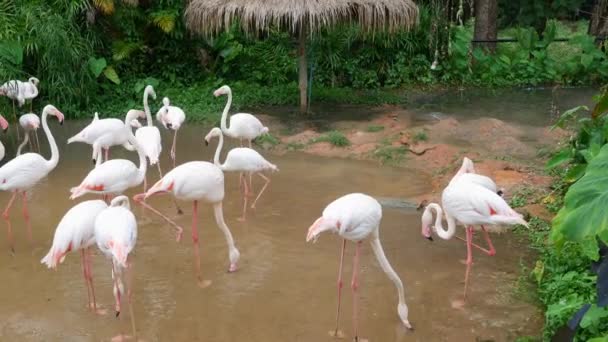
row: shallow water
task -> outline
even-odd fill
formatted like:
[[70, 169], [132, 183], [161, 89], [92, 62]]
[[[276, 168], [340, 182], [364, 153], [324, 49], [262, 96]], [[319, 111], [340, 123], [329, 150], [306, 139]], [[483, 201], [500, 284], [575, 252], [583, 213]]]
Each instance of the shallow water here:
[[[226, 244], [213, 219], [211, 206], [200, 205], [200, 231], [203, 277], [213, 282], [210, 287], [201, 290], [195, 282], [190, 231], [191, 205], [182, 203], [185, 213], [177, 221], [185, 228], [183, 240], [177, 244], [168, 226], [149, 212], [143, 220], [141, 208], [133, 209], [140, 223], [138, 241], [133, 258], [135, 265], [134, 307], [139, 337], [146, 341], [334, 341], [327, 333], [334, 326], [340, 240], [334, 235], [322, 235], [317, 244], [306, 244], [306, 230], [329, 202], [346, 193], [363, 192], [382, 198], [408, 198], [429, 191], [430, 179], [407, 169], [380, 167], [377, 163], [316, 157], [295, 152], [280, 156], [267, 151], [262, 153], [281, 169], [273, 175], [271, 185], [245, 223], [236, 221], [241, 209], [237, 174], [227, 174], [224, 214], [241, 254], [238, 272], [229, 275]], [[494, 236], [498, 256], [488, 257], [476, 252], [468, 303], [464, 309], [452, 309], [451, 302], [460, 299], [463, 288], [465, 245], [458, 240], [429, 242], [420, 236], [420, 213], [406, 206], [397, 209], [385, 208], [380, 233], [387, 257], [404, 282], [414, 332], [407, 331], [399, 322], [396, 310], [397, 296], [395, 288], [379, 267], [368, 244], [364, 244], [361, 260], [360, 313], [360, 335], [372, 341], [467, 341], [481, 340], [510, 341], [519, 335], [536, 333], [542, 321], [534, 307], [515, 297], [514, 289], [527, 248], [511, 233]], [[50, 120], [51, 129], [59, 142], [61, 157], [58, 167], [30, 192], [34, 243], [28, 244], [19, 203], [13, 208], [12, 217], [16, 239], [16, 256], [9, 254], [4, 234], [0, 252], [0, 269], [4, 270], [0, 304], [0, 340], [8, 341], [106, 341], [121, 331], [130, 332], [127, 309], [118, 320], [113, 314], [98, 317], [85, 310], [86, 294], [78, 253], [71, 253], [55, 272], [48, 270], [39, 263], [50, 247], [54, 230], [61, 217], [75, 203], [68, 199], [70, 187], [77, 185], [91, 168], [90, 147], [82, 144], [66, 145], [65, 140], [86, 123], [68, 123], [62, 127]], [[207, 127], [187, 125], [179, 132], [177, 161], [210, 160], [216, 146], [205, 147], [202, 143]], [[109, 261], [95, 252], [93, 268], [98, 303], [111, 311], [113, 304]], [[354, 247], [349, 243], [345, 259], [342, 328], [348, 338], [352, 338], [350, 279]], [[151, 204], [172, 216], [175, 210], [167, 196], [149, 199]], [[135, 155], [114, 147], [112, 157], [127, 156], [135, 161]], [[170, 135], [163, 131], [164, 146], [168, 152]], [[157, 179], [156, 168], [149, 172], [149, 182]], [[0, 200], [2, 207], [8, 200], [9, 194], [1, 193]], [[165, 168], [170, 164], [166, 151], [161, 162]], [[257, 190], [262, 185], [258, 178], [254, 183]], [[43, 156], [51, 155], [45, 145]], [[96, 198], [89, 194], [81, 200]]]

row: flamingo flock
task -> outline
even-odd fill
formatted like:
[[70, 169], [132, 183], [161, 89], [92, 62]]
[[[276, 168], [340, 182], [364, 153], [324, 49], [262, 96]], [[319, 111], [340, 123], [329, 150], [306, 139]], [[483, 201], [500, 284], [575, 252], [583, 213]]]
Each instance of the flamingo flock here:
[[[152, 85], [145, 88], [143, 98], [144, 110], [132, 109], [126, 113], [124, 120], [108, 118], [100, 119], [98, 113], [84, 129], [67, 140], [67, 144], [79, 142], [91, 145], [93, 166], [80, 183], [71, 188], [69, 198], [73, 200], [88, 195], [102, 195], [101, 199], [88, 199], [78, 203], [68, 210], [58, 224], [49, 251], [40, 261], [53, 270], [63, 262], [69, 252], [80, 251], [83, 276], [88, 296], [87, 307], [95, 313], [103, 314], [96, 301], [91, 263], [91, 247], [95, 246], [110, 260], [116, 316], [120, 315], [125, 297], [128, 305], [133, 338], [138, 339], [132, 305], [133, 252], [137, 242], [138, 224], [125, 191], [143, 185], [143, 192], [132, 197], [135, 203], [157, 215], [173, 228], [176, 241], [181, 241], [183, 229], [177, 222], [148, 202], [156, 195], [168, 193], [173, 199], [192, 203], [191, 231], [196, 279], [199, 286], [208, 287], [211, 281], [204, 280], [201, 269], [198, 212], [200, 203], [207, 203], [213, 207], [216, 224], [226, 240], [229, 273], [237, 271], [241, 255], [224, 217], [223, 204], [225, 197], [225, 172], [240, 172], [239, 183], [243, 197], [242, 221], [246, 220], [248, 200], [253, 194], [252, 177], [257, 174], [264, 182], [251, 205], [252, 210], [271, 182], [269, 174], [280, 170], [252, 147], [252, 141], [270, 131], [253, 114], [239, 113], [228, 117], [232, 99], [231, 88], [225, 85], [213, 92], [213, 96], [227, 95], [227, 102], [222, 114], [220, 127], [212, 128], [204, 138], [205, 146], [218, 139], [213, 161], [188, 161], [177, 165], [176, 158], [177, 133], [186, 121], [185, 112], [164, 97], [155, 118], [164, 128], [174, 131], [172, 145], [169, 152], [173, 167], [163, 174], [159, 159], [163, 150], [160, 131], [153, 121], [148, 100], [157, 98]], [[512, 209], [503, 198], [504, 192], [488, 177], [476, 173], [473, 162], [465, 157], [461, 167], [443, 191], [440, 203], [429, 203], [421, 216], [422, 236], [432, 241], [433, 232], [445, 241], [454, 238], [458, 222], [465, 227], [465, 238], [460, 238], [467, 246], [466, 266], [463, 297], [466, 302], [474, 247], [491, 256], [497, 254], [489, 234], [500, 230], [502, 226], [527, 225], [523, 217]], [[337, 337], [344, 336], [339, 327], [343, 281], [342, 274], [347, 241], [354, 243], [355, 252], [353, 261], [351, 287], [353, 298], [353, 334], [355, 341], [359, 341], [358, 316], [359, 266], [363, 242], [368, 241], [379, 264], [397, 290], [397, 315], [401, 325], [413, 330], [405, 297], [404, 284], [387, 259], [381, 243], [379, 230], [382, 218], [382, 207], [376, 199], [361, 193], [351, 193], [334, 200], [311, 225], [306, 236], [306, 242], [315, 242], [323, 232], [338, 234], [342, 240], [338, 270], [336, 324], [330, 335]], [[65, 115], [51, 104], [44, 107], [40, 117], [33, 113], [21, 115], [19, 122], [24, 131], [24, 138], [19, 147], [17, 156], [0, 167], [0, 190], [12, 192], [2, 216], [6, 223], [9, 248], [16, 253], [9, 211], [20, 195], [29, 241], [32, 237], [26, 193], [54, 170], [59, 161], [58, 147], [47, 121], [53, 115], [61, 125]], [[28, 82], [10, 81], [0, 86], [0, 95], [4, 95], [21, 105], [38, 94], [38, 80], [32, 77]], [[41, 125], [49, 144], [52, 155], [47, 160], [32, 148], [30, 135], [35, 134]], [[118, 145], [138, 154], [138, 165], [127, 159], [110, 159], [109, 149]], [[225, 137], [239, 140], [241, 146], [229, 150], [222, 164], [220, 160]], [[157, 165], [158, 179], [148, 188], [147, 175], [148, 166]], [[472, 242], [474, 231], [481, 231], [487, 244], [484, 248]], [[0, 128], [8, 129], [8, 123], [0, 114]], [[32, 152], [20, 153], [29, 141]], [[0, 143], [0, 160], [5, 156], [4, 146]], [[447, 230], [443, 226], [443, 215], [447, 222]], [[36, 134], [36, 149], [41, 150]], [[146, 119], [145, 125], [140, 124], [139, 119]], [[128, 337], [119, 335], [117, 341]]]

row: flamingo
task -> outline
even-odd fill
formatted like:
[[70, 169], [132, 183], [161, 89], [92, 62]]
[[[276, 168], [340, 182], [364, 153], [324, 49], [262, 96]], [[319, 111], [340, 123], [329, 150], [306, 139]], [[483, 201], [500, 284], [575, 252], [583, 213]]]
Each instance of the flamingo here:
[[51, 158], [47, 160], [37, 153], [25, 153], [15, 158], [3, 165], [0, 169], [0, 190], [9, 191], [13, 193], [2, 216], [7, 223], [7, 231], [11, 249], [14, 253], [14, 244], [10, 219], [8, 214], [17, 194], [21, 193], [23, 197], [23, 214], [27, 226], [28, 236], [31, 242], [31, 228], [27, 206], [27, 196], [26, 192], [33, 187], [42, 179], [48, 175], [56, 166], [59, 160], [59, 153], [57, 145], [47, 123], [47, 116], [50, 115], [56, 116], [61, 125], [64, 119], [64, 115], [51, 104], [44, 107], [42, 114], [42, 126], [50, 145], [51, 151]]
[[[130, 110], [123, 126], [123, 130], [127, 132], [128, 136], [128, 142], [133, 145], [137, 152], [139, 157], [139, 169], [131, 160], [121, 159], [117, 159], [107, 160], [101, 164], [97, 164], [95, 168], [90, 171], [78, 187], [72, 187], [70, 199], [75, 199], [87, 193], [92, 193], [106, 195], [117, 194], [121, 194], [129, 188], [137, 186], [143, 182], [146, 173], [147, 163], [142, 149], [137, 142], [131, 130], [130, 123], [137, 116], [143, 116], [143, 111]], [[93, 143], [96, 148], [93, 152], [93, 163], [101, 152], [100, 145]]]
[[[9, 124], [7, 120], [1, 115], [0, 116], [0, 126], [5, 133], [8, 128]], [[5, 153], [5, 148], [2, 142], [0, 140], [0, 161], [4, 159]]]
[[47, 255], [41, 259], [41, 264], [46, 264], [48, 268], [55, 269], [59, 263], [62, 263], [66, 255], [71, 251], [81, 250], [81, 254], [83, 271], [88, 298], [87, 307], [98, 313], [96, 302], [91, 269], [90, 254], [90, 247], [95, 244], [95, 220], [98, 214], [107, 208], [107, 204], [101, 200], [90, 200], [79, 203], [68, 210], [59, 223], [56, 229], [51, 247]]
[[224, 220], [222, 204], [224, 197], [224, 174], [218, 166], [205, 161], [191, 161], [178, 166], [167, 173], [145, 193], [134, 196], [136, 202], [160, 216], [176, 229], [178, 242], [181, 238], [183, 229], [173, 221], [144, 201], [151, 196], [160, 193], [171, 193], [175, 199], [193, 201], [192, 226], [192, 236], [198, 285], [204, 287], [210, 283], [202, 281], [200, 266], [198, 227], [198, 202], [202, 201], [213, 204], [216, 223], [225, 236], [228, 247], [228, 252], [230, 263], [228, 272], [236, 271], [240, 254], [235, 245], [233, 237]]
[[[246, 147], [234, 148], [229, 151], [223, 164], [220, 163], [219, 158], [220, 152], [223, 146], [223, 135], [222, 130], [216, 127], [211, 130], [205, 138], [206, 146], [213, 137], [219, 137], [219, 142], [214, 159], [214, 164], [219, 167], [222, 171], [237, 171], [251, 173], [255, 173], [265, 180], [265, 183], [251, 206], [253, 210], [256, 203], [270, 182], [270, 179], [262, 173], [267, 170], [278, 171], [277, 166], [269, 162], [255, 150]], [[241, 175], [240, 183], [244, 185], [244, 197], [243, 216], [239, 220], [244, 221], [246, 213], [248, 190], [247, 183]]]
[[[131, 211], [128, 197], [124, 196], [118, 196], [111, 201], [110, 205], [99, 213], [96, 218], [94, 224], [94, 233], [96, 242], [99, 249], [106, 257], [112, 261], [112, 266], [113, 292], [116, 304], [115, 308], [117, 318], [121, 311], [121, 304], [124, 293], [124, 288], [122, 278], [123, 270], [127, 269], [127, 298], [134, 340], [137, 341], [135, 321], [132, 305], [132, 284], [133, 264], [129, 259], [129, 255], [133, 250], [136, 244], [137, 238], [137, 222], [135, 217]], [[115, 341], [118, 337], [122, 341], [123, 335], [113, 338]]]
[[458, 180], [466, 180], [477, 184], [497, 193], [499, 196], [503, 197], [504, 193], [504, 189], [502, 188], [499, 189], [493, 180], [489, 177], [477, 174], [475, 170], [473, 161], [465, 156], [461, 167], [457, 172], [455, 176], [451, 179], [450, 184]]
[[[243, 146], [243, 139], [247, 140], [250, 148], [252, 148], [252, 141], [259, 136], [268, 133], [269, 129], [261, 123], [261, 121], [251, 114], [247, 113], [238, 113], [230, 116], [230, 127], [228, 127], [226, 123], [228, 114], [232, 101], [232, 93], [231, 89], [227, 84], [215, 90], [213, 94], [216, 97], [223, 95], [227, 95], [228, 97], [226, 105], [222, 114], [220, 127], [223, 133], [228, 136], [235, 139], [240, 139], [240, 145]], [[250, 173], [249, 182], [249, 187], [252, 188], [252, 176]]]
[[121, 145], [126, 149], [133, 152], [135, 149], [129, 142], [129, 136], [133, 136], [132, 128], [138, 128], [142, 127], [141, 123], [136, 119], [139, 117], [144, 117], [145, 113], [142, 111], [132, 109], [127, 112], [122, 128], [118, 130], [109, 131], [98, 137], [92, 144], [93, 150], [93, 159], [95, 159], [97, 150], [102, 150], [109, 151], [110, 147], [114, 146]]
[[[125, 125], [124, 121], [114, 118], [99, 119], [98, 113], [95, 112], [92, 122], [75, 135], [68, 139], [67, 143], [70, 144], [74, 142], [80, 142], [92, 145], [100, 137], [110, 132], [122, 132]], [[128, 143], [122, 146], [131, 151], [134, 150]], [[105, 159], [109, 159], [109, 150], [105, 150]]]
[[[486, 229], [485, 225], [505, 224], [510, 225], [521, 224], [528, 227], [527, 222], [507, 204], [505, 200], [495, 192], [481, 185], [466, 179], [461, 179], [453, 182], [446, 187], [442, 194], [443, 211], [441, 206], [435, 203], [429, 203], [422, 215], [422, 235], [432, 241], [431, 234], [431, 227], [433, 219], [433, 210], [435, 211], [436, 217], [433, 228], [439, 237], [445, 240], [451, 239], [455, 235], [456, 221], [462, 223], [466, 228], [467, 254], [464, 293], [464, 300], [466, 301], [468, 282], [471, 266], [473, 262], [472, 247], [477, 248], [490, 256], [494, 256], [496, 252], [488, 233], [489, 232], [496, 232], [500, 230], [492, 226]], [[488, 245], [488, 249], [478, 246], [472, 242], [475, 225], [480, 226]], [[443, 229], [442, 218], [444, 211], [448, 225], [447, 230]]]
[[334, 336], [340, 336], [341, 334], [338, 329], [342, 283], [342, 267], [347, 239], [357, 244], [353, 264], [353, 272], [351, 285], [353, 296], [353, 316], [355, 341], [358, 341], [357, 291], [358, 287], [359, 260], [361, 245], [364, 240], [369, 240], [373, 251], [380, 265], [397, 289], [398, 295], [398, 303], [397, 310], [399, 318], [406, 328], [413, 329], [408, 319], [408, 308], [405, 301], [404, 289], [402, 282], [386, 258], [379, 237], [379, 227], [382, 216], [381, 205], [373, 197], [360, 193], [352, 193], [341, 197], [330, 203], [323, 211], [322, 216], [317, 219], [309, 229], [306, 240], [316, 242], [320, 234], [327, 231], [339, 234], [343, 238], [338, 276], [338, 301], [336, 315], [336, 329], [330, 333]]
[[[34, 77], [30, 77], [27, 82], [16, 80], [12, 80], [7, 82], [0, 86], [0, 95], [4, 95], [11, 99], [13, 103], [13, 111], [15, 122], [17, 119], [15, 107], [15, 101], [17, 101], [19, 107], [23, 106], [26, 100], [29, 100], [37, 97], [39, 92], [38, 89], [39, 80]], [[32, 109], [32, 104], [30, 101], [30, 112]], [[18, 139], [20, 139], [19, 132], [17, 129]]]
[[185, 115], [184, 111], [180, 108], [175, 106], [171, 106], [169, 98], [165, 97], [162, 102], [163, 102], [163, 106], [159, 110], [156, 115], [157, 120], [161, 122], [166, 129], [170, 129], [174, 130], [174, 134], [172, 147], [170, 153], [170, 155], [173, 161], [173, 168], [176, 164], [176, 144], [177, 134], [179, 129], [185, 121]]
[[136, 130], [135, 136], [137, 141], [142, 148], [149, 161], [150, 165], [157, 165], [159, 174], [159, 178], [162, 178], [162, 171], [160, 166], [159, 157], [162, 150], [161, 137], [159, 129], [154, 125], [148, 103], [148, 98], [150, 95], [154, 99], [156, 99], [156, 94], [152, 86], [149, 85], [145, 87], [143, 100], [145, 115], [146, 115], [147, 125]]
[[21, 154], [21, 150], [29, 141], [30, 145], [30, 149], [32, 149], [32, 144], [29, 138], [29, 134], [33, 131], [35, 135], [36, 144], [38, 153], [40, 153], [40, 149], [37, 131], [40, 125], [40, 119], [36, 114], [32, 113], [28, 113], [20, 116], [19, 121], [20, 126], [24, 129], [24, 140], [19, 147], [17, 152], [17, 156]]

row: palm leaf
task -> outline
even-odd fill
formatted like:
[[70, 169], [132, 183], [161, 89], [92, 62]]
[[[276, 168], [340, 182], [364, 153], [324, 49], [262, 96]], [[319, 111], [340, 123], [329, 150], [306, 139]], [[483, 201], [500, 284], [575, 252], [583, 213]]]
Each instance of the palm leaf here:
[[115, 5], [113, 0], [93, 0], [94, 5], [100, 10], [103, 14], [108, 15], [113, 13], [115, 9]]
[[171, 11], [158, 11], [160, 12], [155, 12], [150, 15], [152, 22], [159, 28], [166, 33], [170, 33], [174, 30], [176, 23], [176, 14]]

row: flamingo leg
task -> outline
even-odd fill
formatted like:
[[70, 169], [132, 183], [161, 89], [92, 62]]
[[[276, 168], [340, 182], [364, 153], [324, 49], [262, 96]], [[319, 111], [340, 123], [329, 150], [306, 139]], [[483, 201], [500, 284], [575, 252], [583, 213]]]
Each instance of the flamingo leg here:
[[[17, 123], [18, 121], [17, 117], [15, 104], [15, 100], [12, 101], [13, 107], [14, 122]], [[20, 141], [20, 132], [18, 126], [17, 129], [17, 140]]]
[[85, 252], [85, 249], [81, 249], [81, 256], [83, 272], [83, 276], [87, 290], [87, 309], [91, 309], [91, 295], [88, 277], [87, 264], [87, 260]]
[[183, 231], [183, 228], [176, 223], [165, 215], [145, 202], [143, 200], [143, 196], [146, 194], [139, 194], [133, 197], [133, 199], [139, 204], [162, 218], [168, 223], [174, 227], [176, 231], [176, 241], [180, 242]]
[[246, 177], [241, 177], [242, 183], [244, 188], [243, 203], [243, 210], [242, 217], [238, 218], [237, 220], [241, 222], [244, 222], [246, 219], [247, 199], [249, 191], [248, 189]]
[[112, 260], [112, 272], [113, 284], [115, 296], [115, 306], [116, 316], [117, 318], [120, 314], [121, 310], [121, 293], [119, 284], [119, 280], [120, 274], [117, 269], [115, 263], [114, 265], [114, 260]]
[[356, 341], [358, 341], [358, 298], [357, 294], [359, 283], [358, 285], [359, 262], [360, 250], [362, 241], [356, 242], [355, 254], [353, 264], [353, 273], [352, 277], [351, 286], [353, 297], [353, 317], [354, 339]]
[[270, 179], [262, 174], [263, 173], [257, 173], [258, 175], [266, 181], [262, 188], [258, 194], [256, 198], [251, 206], [252, 209], [255, 209], [255, 206], [258, 200], [269, 184], [270, 183]]
[[39, 140], [37, 132], [37, 130], [33, 131], [35, 132], [35, 137], [38, 154], [39, 153], [41, 152]]
[[172, 146], [170, 153], [170, 155], [173, 161], [173, 166], [175, 169], [176, 161], [176, 146], [177, 134], [178, 130], [175, 130], [174, 132], [174, 136]]
[[341, 294], [343, 286], [342, 274], [343, 268], [343, 263], [346, 243], [346, 239], [343, 239], [341, 250], [339, 268], [338, 272], [337, 287], [338, 296], [336, 315], [336, 324], [335, 329], [332, 336], [337, 337], [341, 335], [338, 328], [339, 326], [339, 320], [341, 304]]
[[195, 260], [196, 274], [197, 279], [199, 286], [204, 287], [204, 283], [202, 279], [201, 272], [201, 266], [199, 245], [198, 224], [198, 201], [194, 199], [193, 203], [192, 224], [192, 237], [194, 253]]
[[[250, 188], [252, 193], [254, 192], [252, 182], [252, 173], [249, 173], [249, 186]], [[252, 140], [248, 140], [249, 148], [252, 149]]]
[[135, 341], [137, 341], [137, 332], [136, 328], [134, 312], [132, 303], [133, 289], [133, 263], [128, 261], [127, 264], [127, 287], [128, 289], [127, 296], [129, 311], [131, 321], [132, 335]]
[[17, 195], [17, 191], [13, 191], [13, 194], [9, 201], [5, 210], [3, 213], [3, 217], [4, 219], [7, 223], [7, 231], [9, 243], [10, 248], [13, 253], [15, 252], [14, 245], [14, 241], [12, 232], [12, 228], [9, 215], [10, 209]]
[[[34, 150], [34, 148], [32, 142], [32, 140], [34, 139], [28, 139], [28, 143], [30, 151], [31, 152], [35, 151]], [[29, 138], [29, 132], [25, 131], [24, 130], [24, 134], [27, 135], [28, 135], [28, 138]]]
[[469, 225], [466, 229], [467, 245], [467, 254], [465, 278], [464, 293], [464, 299], [466, 302], [468, 283], [469, 277], [472, 264], [473, 264], [472, 249], [473, 228]]
[[23, 208], [22, 210], [24, 219], [25, 219], [28, 237], [30, 243], [32, 243], [32, 235], [30, 217], [27, 206], [27, 193], [23, 190], [22, 197]]
[[157, 166], [159, 174], [159, 179], [162, 179], [163, 175], [160, 164], [160, 161], [158, 161], [157, 164]]
[[[484, 233], [484, 236], [488, 245], [487, 249], [476, 244], [471, 241], [471, 245], [476, 248], [480, 250], [490, 256], [495, 256], [496, 252], [489, 235], [487, 231], [484, 226], [481, 226]], [[466, 239], [464, 239], [458, 236], [456, 236], [456, 238], [466, 243], [467, 243]]]
[[87, 270], [86, 268], [87, 273], [86, 275], [88, 280], [91, 291], [93, 302], [92, 304], [94, 312], [98, 313], [97, 312], [97, 309], [95, 293], [94, 289], [92, 273], [91, 266], [91, 261], [90, 248], [87, 248], [85, 255], [86, 257], [86, 264]]

